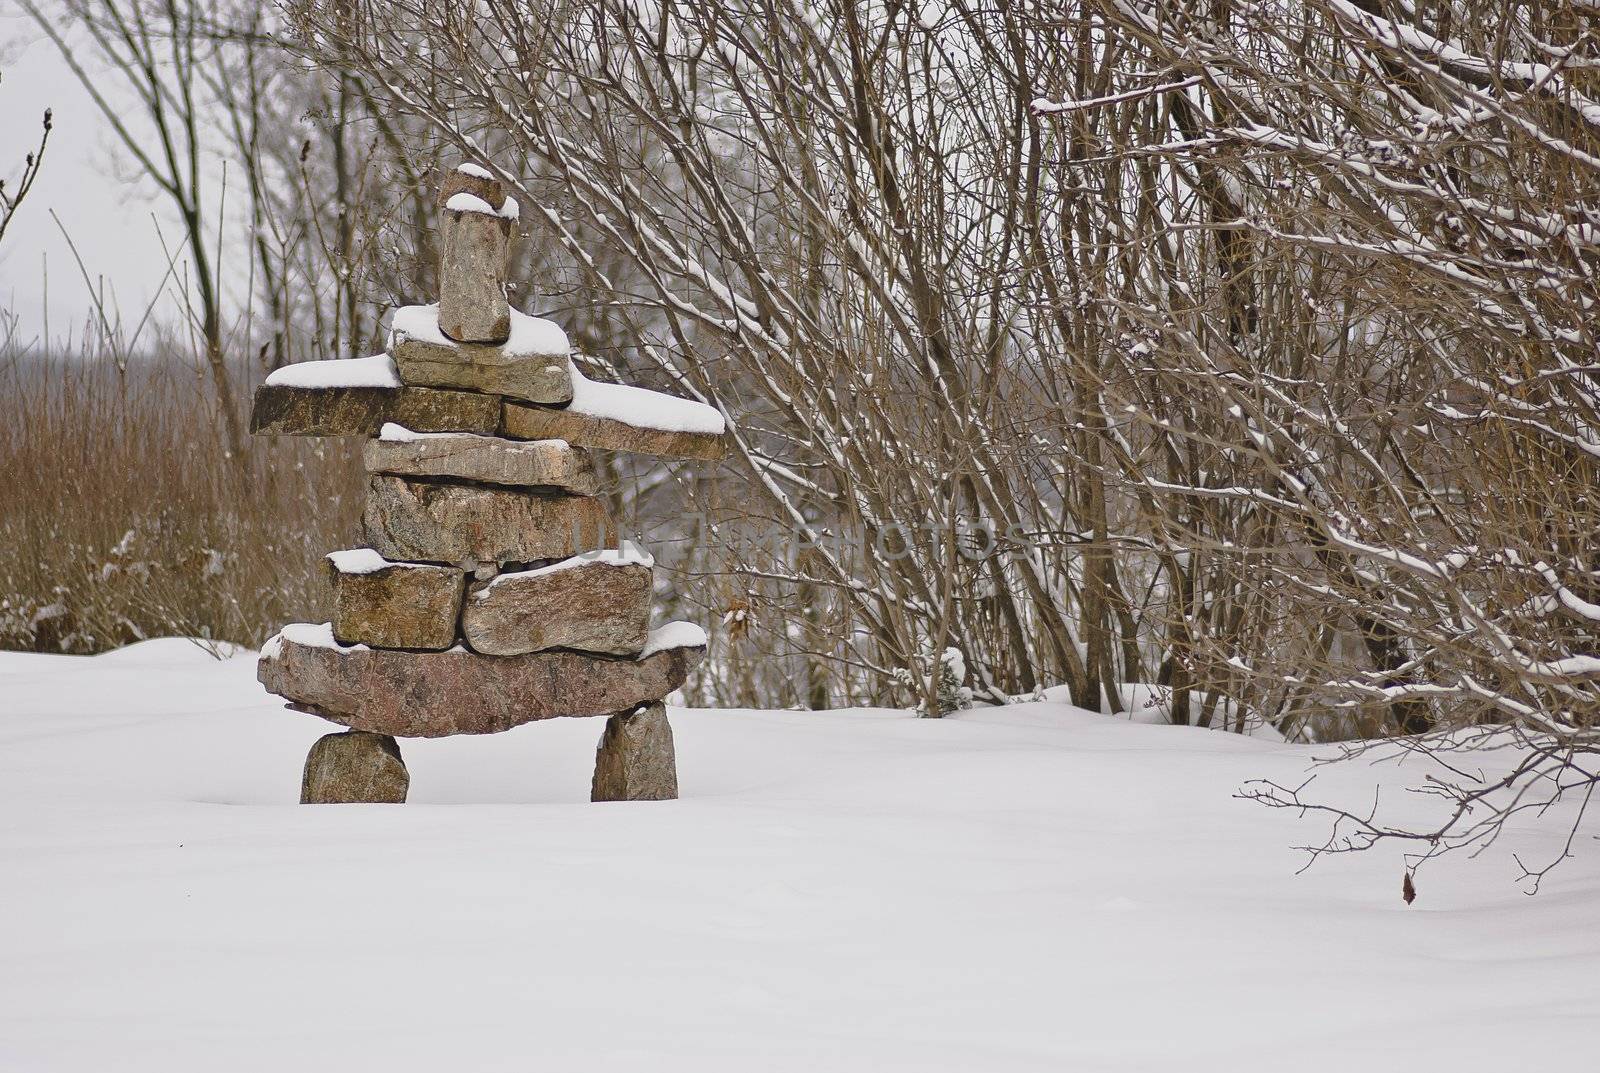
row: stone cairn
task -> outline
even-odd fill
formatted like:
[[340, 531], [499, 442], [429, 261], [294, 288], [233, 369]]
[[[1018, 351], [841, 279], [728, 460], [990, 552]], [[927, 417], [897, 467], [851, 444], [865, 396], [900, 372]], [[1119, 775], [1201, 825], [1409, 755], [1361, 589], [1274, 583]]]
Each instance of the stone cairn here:
[[509, 308], [504, 285], [519, 207], [487, 169], [464, 163], [441, 186], [440, 302], [398, 309], [390, 325], [387, 353], [367, 358], [304, 362], [274, 371], [254, 398], [253, 433], [367, 437], [363, 456], [369, 479], [362, 522], [365, 546], [328, 555], [335, 610], [331, 624], [290, 624], [263, 646], [257, 678], [294, 707], [351, 729], [322, 737], [307, 756], [301, 802], [403, 802], [410, 780], [395, 738], [497, 733], [534, 720], [565, 716], [606, 716], [592, 787], [593, 801], [670, 799], [678, 796], [673, 742], [662, 699], [680, 686], [706, 652], [704, 630], [684, 621], [649, 630], [653, 560], [633, 545], [619, 541], [602, 499], [589, 448], [711, 460], [724, 452], [724, 420], [713, 407], [634, 387], [591, 382], [572, 364], [567, 336], [556, 324]]

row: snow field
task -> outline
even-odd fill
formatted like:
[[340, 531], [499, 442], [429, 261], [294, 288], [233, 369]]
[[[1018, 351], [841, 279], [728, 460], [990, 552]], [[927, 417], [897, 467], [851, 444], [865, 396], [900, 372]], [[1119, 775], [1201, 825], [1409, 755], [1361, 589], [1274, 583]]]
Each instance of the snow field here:
[[[1388, 852], [1324, 862], [1300, 877], [1294, 846], [1322, 829], [1231, 797], [1249, 777], [1299, 781], [1313, 750], [1197, 729], [1135, 724], [1045, 701], [927, 721], [879, 708], [819, 713], [672, 710], [684, 797], [678, 802], [589, 805], [586, 790], [601, 720], [552, 720], [491, 737], [404, 741], [413, 794], [407, 806], [298, 806], [298, 777], [306, 750], [330, 725], [284, 709], [253, 682], [253, 653], [217, 662], [189, 643], [165, 639], [96, 658], [0, 654], [0, 1068], [18, 1071], [372, 1069], [659, 1071], [1227, 1071], [1255, 1068], [1471, 1073], [1553, 1061], [1578, 1069], [1600, 1041], [1600, 935], [1593, 926], [1600, 861], [1588, 836], [1536, 899], [1520, 894], [1509, 854], [1550, 855], [1565, 831], [1521, 824], [1489, 855], [1439, 861], [1421, 874], [1416, 905], [1400, 902], [1400, 862]], [[1369, 799], [1376, 780], [1401, 785], [1408, 769], [1345, 766], [1319, 779], [1354, 802]]]

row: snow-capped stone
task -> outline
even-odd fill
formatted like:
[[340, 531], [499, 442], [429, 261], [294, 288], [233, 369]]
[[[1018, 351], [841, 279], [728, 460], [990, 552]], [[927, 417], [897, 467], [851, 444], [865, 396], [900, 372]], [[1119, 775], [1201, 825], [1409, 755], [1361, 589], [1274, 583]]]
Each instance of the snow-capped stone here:
[[382, 474], [371, 476], [363, 516], [364, 539], [367, 544], [389, 559], [452, 564], [519, 563], [565, 558], [612, 543], [610, 522], [603, 501], [592, 497], [544, 494], [524, 489], [429, 482]]
[[457, 568], [386, 560], [371, 548], [332, 553], [327, 558], [331, 566], [335, 610], [332, 624], [334, 637], [341, 645], [365, 644], [381, 648], [442, 650], [454, 644], [465, 583], [464, 573]]
[[390, 329], [391, 344], [400, 336], [412, 342], [452, 351], [458, 364], [476, 360], [486, 351], [499, 351], [501, 361], [528, 358], [567, 359], [571, 350], [569, 339], [563, 329], [553, 321], [516, 311], [511, 314], [512, 330], [504, 342], [492, 347], [463, 344], [445, 334], [440, 327], [440, 306], [435, 303], [399, 307], [391, 316]]
[[496, 207], [507, 202], [501, 183], [457, 171], [448, 176], [441, 192], [444, 208], [441, 230], [439, 325], [453, 341], [494, 344], [503, 343], [511, 332], [510, 309], [504, 292], [515, 213], [503, 215]]
[[724, 418], [718, 410], [705, 404], [634, 386], [595, 382], [572, 368], [572, 402], [562, 409], [506, 402], [502, 427], [506, 435], [523, 439], [560, 438], [579, 446], [669, 457], [720, 459], [726, 451]]
[[443, 305], [412, 305], [396, 310], [392, 318], [388, 344], [402, 379], [408, 384], [486, 392], [538, 403], [559, 404], [572, 399], [573, 379], [568, 356], [570, 349], [566, 333], [551, 321], [510, 310], [507, 333], [498, 345], [459, 342], [445, 332]]
[[637, 655], [647, 641], [653, 573], [649, 563], [622, 553], [578, 556], [541, 569], [504, 573], [472, 589], [462, 610], [462, 632], [469, 649], [488, 655], [515, 655], [560, 647], [616, 655]]
[[[413, 430], [495, 433], [500, 421], [500, 400], [491, 395], [423, 388], [402, 388], [398, 378], [377, 375], [382, 368], [395, 368], [385, 355], [382, 366], [371, 362], [364, 373], [307, 367], [357, 365], [349, 359], [299, 363], [277, 371], [255, 393], [251, 419], [251, 432], [266, 434], [318, 436], [373, 435], [385, 422], [398, 422]], [[342, 383], [338, 380], [362, 380], [366, 383]], [[295, 369], [295, 376], [278, 376]]]
[[301, 799], [302, 804], [345, 803], [405, 803], [409, 786], [409, 774], [393, 737], [357, 731], [327, 734], [318, 740], [309, 751], [303, 773]]
[[681, 648], [705, 648], [709, 640], [704, 629], [696, 623], [681, 620], [666, 623], [651, 632], [638, 658], [645, 658], [656, 653]]
[[399, 389], [402, 385], [393, 360], [386, 354], [377, 354], [365, 358], [320, 360], [295, 363], [283, 366], [270, 373], [264, 382], [266, 386], [306, 388], [366, 387]]
[[720, 436], [725, 432], [725, 420], [718, 410], [706, 404], [635, 386], [594, 381], [573, 369], [573, 397], [570, 409], [587, 416], [625, 423], [637, 428], [665, 432], [702, 434]]
[[704, 656], [704, 648], [674, 647], [640, 659], [625, 659], [558, 650], [515, 656], [485, 656], [455, 648], [442, 652], [405, 652], [361, 647], [347, 648], [296, 643], [295, 631], [285, 630], [271, 653], [264, 651], [256, 675], [266, 689], [290, 701], [293, 706], [355, 729], [403, 737], [429, 737], [500, 732], [531, 721], [560, 717], [599, 716], [628, 711], [663, 698], [679, 688]]
[[591, 792], [591, 801], [674, 800], [679, 796], [673, 738], [664, 705], [653, 703], [635, 711], [613, 715], [608, 719], [597, 749]]
[[378, 438], [365, 443], [364, 459], [367, 472], [416, 477], [445, 477], [506, 486], [557, 488], [578, 495], [594, 495], [598, 489], [598, 478], [589, 453], [559, 440], [519, 441], [469, 434], [419, 434], [392, 424], [383, 427]]
[[354, 548], [328, 553], [325, 558], [337, 572], [347, 574], [363, 574], [380, 572], [394, 565], [370, 548]]

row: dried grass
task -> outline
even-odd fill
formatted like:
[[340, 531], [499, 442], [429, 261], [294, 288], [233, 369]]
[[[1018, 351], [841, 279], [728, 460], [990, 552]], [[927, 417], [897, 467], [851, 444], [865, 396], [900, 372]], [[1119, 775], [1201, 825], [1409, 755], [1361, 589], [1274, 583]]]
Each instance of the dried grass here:
[[126, 371], [95, 354], [37, 356], [12, 352], [0, 361], [0, 648], [90, 654], [154, 636], [183, 635], [257, 645], [287, 620], [323, 620], [328, 596], [321, 557], [355, 540], [360, 506], [359, 460], [353, 445], [343, 441], [254, 438], [239, 459], [230, 454], [210, 384], [183, 361], [157, 357], [128, 363]]

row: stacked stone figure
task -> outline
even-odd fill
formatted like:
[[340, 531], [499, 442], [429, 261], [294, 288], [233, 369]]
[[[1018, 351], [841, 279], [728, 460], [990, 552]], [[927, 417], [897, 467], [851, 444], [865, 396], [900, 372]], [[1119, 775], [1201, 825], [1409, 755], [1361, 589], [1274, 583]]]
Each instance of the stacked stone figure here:
[[597, 753], [593, 800], [666, 799], [678, 795], [673, 744], [662, 700], [681, 685], [705, 653], [705, 632], [684, 621], [649, 630], [653, 561], [633, 545], [619, 541], [601, 498], [590, 448], [714, 460], [723, 452], [724, 419], [713, 407], [637, 388], [589, 381], [570, 362], [568, 339], [557, 325], [510, 308], [504, 283], [519, 207], [487, 170], [467, 163], [450, 175], [441, 188], [440, 301], [395, 311], [385, 353], [368, 358], [306, 362], [277, 370], [256, 394], [251, 431], [272, 434], [368, 437], [363, 454], [369, 480], [362, 522], [365, 546], [328, 555], [334, 594], [333, 622], [289, 625], [263, 647], [257, 677], [292, 706], [351, 729], [319, 739], [306, 761], [302, 802], [404, 802], [410, 781], [395, 738], [500, 732], [530, 721], [561, 716], [607, 716]]

